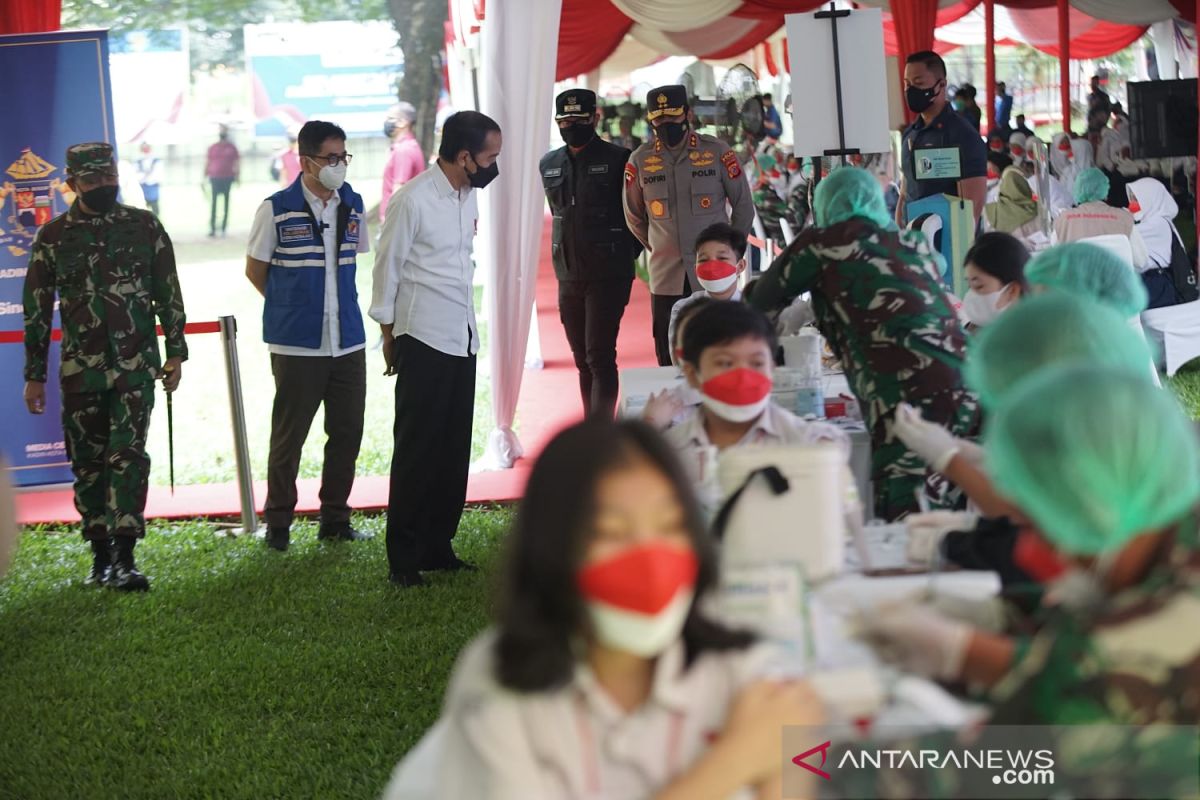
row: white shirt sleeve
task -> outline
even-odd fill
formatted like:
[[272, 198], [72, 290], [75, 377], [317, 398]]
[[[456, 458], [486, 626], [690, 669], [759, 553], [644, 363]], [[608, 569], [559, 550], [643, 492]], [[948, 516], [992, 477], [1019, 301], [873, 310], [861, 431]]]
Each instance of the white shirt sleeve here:
[[397, 191], [390, 200], [381, 233], [378, 251], [374, 262], [372, 300], [368, 313], [373, 320], [385, 326], [395, 322], [395, 306], [402, 268], [407, 259], [419, 227], [419, 208], [417, 204], [410, 202], [408, 192]]
[[275, 250], [277, 242], [277, 236], [272, 205], [270, 200], [264, 200], [257, 210], [253, 221], [247, 248], [247, 254], [250, 258], [269, 263]]
[[1144, 241], [1136, 225], [1135, 225], [1130, 234], [1130, 239], [1132, 250], [1132, 258], [1134, 267], [1140, 272], [1154, 265], [1148, 263], [1149, 259], [1149, 255]]

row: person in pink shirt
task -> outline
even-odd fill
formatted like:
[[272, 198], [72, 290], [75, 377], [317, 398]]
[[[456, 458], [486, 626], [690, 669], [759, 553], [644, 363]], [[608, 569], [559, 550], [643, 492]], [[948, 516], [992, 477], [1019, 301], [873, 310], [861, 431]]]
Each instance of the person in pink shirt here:
[[219, 140], [208, 148], [205, 175], [211, 187], [210, 238], [216, 237], [218, 231], [217, 222], [217, 205], [218, 197], [224, 197], [224, 205], [220, 228], [220, 235], [225, 236], [229, 214], [230, 189], [239, 176], [240, 163], [240, 154], [237, 148], [230, 140], [229, 126], [221, 125], [219, 131]]
[[384, 132], [392, 141], [391, 149], [383, 174], [381, 199], [379, 208], [380, 223], [384, 220], [389, 200], [396, 189], [423, 171], [427, 164], [420, 145], [412, 131], [416, 116], [416, 110], [411, 103], [401, 102], [391, 108], [384, 124]]
[[289, 187], [299, 178], [301, 171], [301, 164], [298, 149], [298, 141], [296, 129], [289, 129], [288, 136], [288, 146], [277, 153], [275, 162], [278, 172], [278, 179], [282, 187]]

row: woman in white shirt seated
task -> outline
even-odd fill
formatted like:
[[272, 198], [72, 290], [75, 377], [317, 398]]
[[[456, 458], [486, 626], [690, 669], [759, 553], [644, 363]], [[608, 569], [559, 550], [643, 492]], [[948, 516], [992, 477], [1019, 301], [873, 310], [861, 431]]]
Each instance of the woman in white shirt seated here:
[[438, 771], [438, 796], [446, 799], [677, 798], [780, 797], [782, 726], [823, 722], [819, 702], [806, 684], [760, 680], [770, 653], [747, 634], [725, 628], [701, 612], [706, 594], [716, 585], [716, 555], [685, 477], [672, 452], [652, 429], [638, 422], [611, 423], [595, 420], [567, 429], [548, 445], [534, 468], [509, 543], [506, 572], [495, 627], [478, 637], [460, 656], [448, 690], [444, 714], [450, 724]]
[[1129, 199], [1129, 211], [1134, 217], [1136, 228], [1146, 248], [1149, 259], [1139, 272], [1149, 297], [1147, 308], [1160, 308], [1185, 302], [1177, 290], [1173, 275], [1172, 263], [1178, 259], [1181, 273], [1192, 270], [1189, 258], [1183, 246], [1173, 222], [1179, 212], [1178, 205], [1164, 185], [1155, 178], [1142, 178], [1127, 185], [1126, 189]]

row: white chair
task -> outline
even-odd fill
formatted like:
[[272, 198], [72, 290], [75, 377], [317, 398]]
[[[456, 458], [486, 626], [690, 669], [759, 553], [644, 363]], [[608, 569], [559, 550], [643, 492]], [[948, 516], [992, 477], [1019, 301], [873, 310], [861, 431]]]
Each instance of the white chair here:
[[1077, 241], [1098, 246], [1111, 252], [1133, 267], [1133, 260], [1132, 244], [1129, 237], [1121, 234], [1109, 234], [1083, 238]]
[[1141, 322], [1156, 359], [1163, 365], [1168, 376], [1174, 375], [1180, 367], [1192, 359], [1200, 356], [1200, 300], [1192, 302], [1144, 311], [1141, 315]]

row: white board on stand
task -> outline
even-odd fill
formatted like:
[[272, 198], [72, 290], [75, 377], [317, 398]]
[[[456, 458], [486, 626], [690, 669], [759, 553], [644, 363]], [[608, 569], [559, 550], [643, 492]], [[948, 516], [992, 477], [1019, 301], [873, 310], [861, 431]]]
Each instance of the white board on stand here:
[[[845, 139], [845, 147], [866, 154], [889, 152], [890, 146], [888, 120], [888, 91], [881, 10], [867, 7], [837, 18], [837, 29]], [[798, 156], [819, 156], [830, 150], [840, 149], [835, 71], [831, 20], [810, 13], [786, 15], [785, 20], [793, 95], [794, 151]]]

